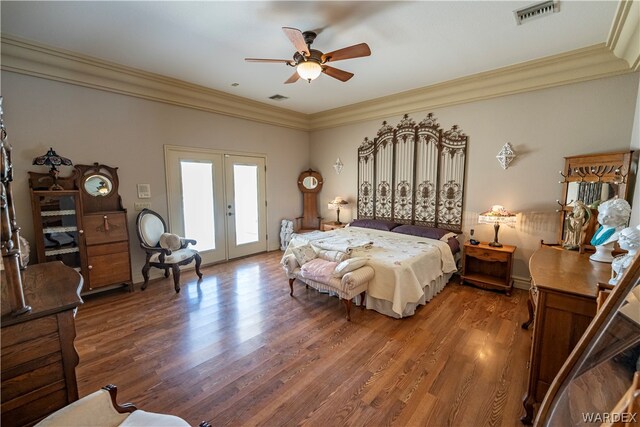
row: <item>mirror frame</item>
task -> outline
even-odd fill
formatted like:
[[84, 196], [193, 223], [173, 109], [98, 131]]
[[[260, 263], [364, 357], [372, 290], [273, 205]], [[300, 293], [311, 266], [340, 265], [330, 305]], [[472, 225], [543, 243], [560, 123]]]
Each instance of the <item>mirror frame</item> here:
[[[77, 172], [75, 183], [76, 187], [80, 192], [84, 212], [89, 213], [124, 210], [119, 192], [119, 182], [116, 168], [101, 164], [96, 162], [92, 165], [83, 165], [79, 164], [74, 167]], [[111, 190], [109, 194], [99, 197], [92, 195], [85, 187], [85, 182], [89, 179], [96, 176], [103, 177], [111, 182]]]
[[555, 425], [562, 425], [562, 420], [557, 424], [558, 420], [553, 421], [551, 417], [559, 399], [571, 380], [582, 373], [581, 368], [607, 327], [618, 312], [619, 308], [627, 296], [635, 286], [640, 286], [640, 251], [625, 271], [619, 283], [615, 286], [602, 306], [554, 379], [538, 411], [535, 421], [533, 426], [546, 426], [555, 421]]
[[[317, 172], [312, 170], [313, 169], [309, 169], [303, 172], [299, 175], [298, 182], [298, 186], [299, 190], [303, 193], [317, 193], [321, 191], [323, 184], [323, 179], [321, 175]], [[309, 177], [313, 177], [317, 180], [317, 184], [315, 188], [311, 189], [304, 186], [304, 180]]]
[[[113, 192], [113, 183], [111, 182], [111, 178], [103, 174], [96, 174], [92, 175], [89, 175], [84, 178], [83, 183], [83, 187], [85, 192], [90, 195], [94, 197], [106, 197]], [[95, 193], [86, 188], [90, 180], [95, 179], [100, 179], [103, 183], [104, 181], [107, 188], [108, 188], [108, 192], [102, 195], [99, 191]]]
[[[624, 182], [618, 183], [618, 192], [615, 196], [625, 199], [631, 204], [632, 202], [638, 166], [638, 159], [640, 151], [622, 151], [614, 152], [591, 154], [565, 157], [564, 171], [559, 171], [563, 179], [560, 183], [562, 184], [562, 198], [558, 202], [561, 206], [559, 218], [559, 232], [557, 240], [562, 243], [565, 235], [565, 222], [567, 214], [573, 210], [574, 204], [568, 205], [567, 197], [570, 182], [613, 182], [617, 169]], [[589, 243], [597, 228], [597, 210], [592, 210], [593, 221], [586, 230], [587, 235], [585, 241]], [[581, 253], [586, 249], [593, 251], [595, 248], [588, 243], [579, 249]]]

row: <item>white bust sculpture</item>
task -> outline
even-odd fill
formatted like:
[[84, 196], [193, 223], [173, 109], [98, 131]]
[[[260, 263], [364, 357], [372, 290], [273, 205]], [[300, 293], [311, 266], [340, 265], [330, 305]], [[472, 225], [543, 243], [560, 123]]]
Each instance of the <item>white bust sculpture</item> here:
[[618, 243], [621, 249], [627, 250], [629, 253], [615, 257], [612, 263], [612, 276], [608, 284], [614, 285], [618, 283], [624, 271], [630, 264], [633, 258], [640, 248], [640, 226], [636, 227], [629, 227], [622, 230], [619, 233]]
[[591, 244], [595, 246], [596, 252], [590, 258], [591, 260], [610, 263], [613, 261], [612, 253], [614, 242], [618, 240], [619, 233], [627, 224], [629, 220], [631, 212], [631, 208], [628, 202], [624, 199], [614, 198], [606, 201], [599, 205], [598, 210], [598, 222], [601, 224], [591, 240]]

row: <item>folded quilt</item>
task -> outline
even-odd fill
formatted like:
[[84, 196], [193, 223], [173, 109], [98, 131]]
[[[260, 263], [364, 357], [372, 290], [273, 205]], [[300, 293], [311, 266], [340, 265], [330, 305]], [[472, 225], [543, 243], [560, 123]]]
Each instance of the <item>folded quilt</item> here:
[[369, 249], [373, 247], [373, 242], [369, 240], [344, 236], [333, 236], [328, 238], [322, 238], [317, 240], [313, 240], [312, 244], [317, 247], [324, 250], [344, 252], [349, 254], [356, 249]]

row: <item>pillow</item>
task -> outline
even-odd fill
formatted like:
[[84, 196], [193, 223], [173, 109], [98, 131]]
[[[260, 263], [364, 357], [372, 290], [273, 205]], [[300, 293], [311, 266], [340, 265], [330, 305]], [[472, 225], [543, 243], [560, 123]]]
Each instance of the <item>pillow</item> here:
[[291, 250], [297, 261], [300, 266], [302, 266], [306, 263], [316, 258], [317, 254], [311, 244], [308, 244], [303, 245], [291, 248]]
[[343, 261], [336, 266], [334, 272], [334, 277], [342, 277], [349, 272], [353, 271], [367, 264], [368, 263], [368, 259], [364, 257], [355, 257]]
[[385, 220], [369, 219], [356, 219], [351, 222], [350, 225], [351, 226], [374, 229], [378, 230], [389, 231], [393, 229], [399, 225], [401, 225], [397, 223], [392, 221]]
[[424, 226], [414, 225], [400, 225], [392, 230], [393, 232], [403, 234], [411, 235], [438, 240], [451, 233], [449, 230]]
[[168, 249], [174, 251], [180, 249], [181, 245], [181, 240], [180, 236], [174, 234], [168, 233], [164, 233], [160, 236], [159, 243], [161, 248]]
[[349, 258], [350, 254], [341, 251], [329, 250], [320, 250], [317, 255], [317, 257], [325, 260], [339, 263]]
[[302, 277], [317, 281], [321, 283], [328, 283], [332, 277], [332, 275], [338, 263], [324, 260], [324, 259], [317, 258], [308, 262], [303, 266], [301, 268], [301, 273]]

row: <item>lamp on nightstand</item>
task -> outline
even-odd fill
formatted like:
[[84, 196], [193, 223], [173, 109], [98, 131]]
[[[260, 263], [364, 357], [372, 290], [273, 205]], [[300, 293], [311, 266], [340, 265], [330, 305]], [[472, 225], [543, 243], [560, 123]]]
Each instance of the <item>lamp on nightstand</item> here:
[[478, 220], [479, 223], [494, 224], [495, 234], [494, 241], [489, 243], [490, 246], [495, 247], [502, 247], [503, 245], [498, 242], [498, 232], [501, 224], [506, 224], [512, 226], [516, 221], [516, 214], [509, 212], [503, 206], [497, 205], [493, 205], [491, 210], [481, 213]]
[[336, 224], [342, 224], [339, 217], [340, 211], [341, 206], [347, 205], [349, 203], [341, 197], [337, 196], [333, 201], [329, 202], [328, 207], [328, 209], [333, 210], [335, 209], [337, 212], [337, 219], [335, 223]]

